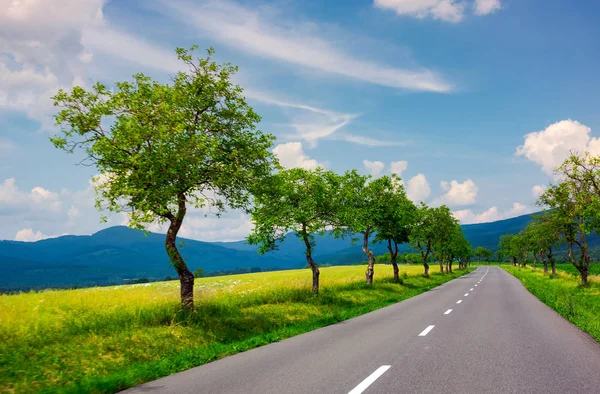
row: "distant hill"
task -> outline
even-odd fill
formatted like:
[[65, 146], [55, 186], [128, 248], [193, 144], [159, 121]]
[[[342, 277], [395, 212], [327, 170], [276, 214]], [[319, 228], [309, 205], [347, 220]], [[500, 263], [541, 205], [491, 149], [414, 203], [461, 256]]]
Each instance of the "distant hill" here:
[[[29, 243], [13, 241], [0, 241], [0, 289], [7, 290], [16, 289], [97, 285], [126, 283], [128, 279], [145, 278], [155, 280], [177, 275], [170, 265], [164, 247], [164, 235], [153, 233], [147, 234], [121, 226], [107, 228], [90, 236], [66, 236]], [[293, 235], [289, 235], [278, 250], [261, 256], [257, 252], [257, 247], [241, 241], [211, 243], [185, 239], [178, 239], [185, 244], [181, 250], [189, 267], [193, 270], [199, 266], [207, 272], [228, 271], [243, 268], [251, 268], [265, 270], [299, 268], [306, 266], [303, 243]], [[316, 238], [315, 260], [319, 263], [335, 265], [359, 263], [365, 259], [359, 243], [353, 246], [349, 239], [335, 239], [330, 233]], [[520, 231], [529, 223], [532, 214], [495, 222], [463, 226], [464, 233], [474, 246], [482, 246], [495, 250], [500, 235]], [[374, 252], [379, 255], [386, 251], [385, 244], [373, 245]], [[593, 237], [591, 244], [600, 246], [599, 237]]]

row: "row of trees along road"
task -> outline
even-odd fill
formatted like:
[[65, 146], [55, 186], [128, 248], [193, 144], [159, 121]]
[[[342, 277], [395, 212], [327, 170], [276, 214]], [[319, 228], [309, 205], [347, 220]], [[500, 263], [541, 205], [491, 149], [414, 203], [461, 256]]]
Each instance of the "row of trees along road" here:
[[542, 261], [544, 272], [548, 273], [548, 263], [550, 263], [552, 274], [556, 274], [553, 250], [562, 245], [566, 245], [570, 262], [580, 272], [582, 286], [587, 286], [590, 258], [587, 236], [592, 232], [598, 233], [600, 226], [600, 157], [595, 157], [587, 153], [580, 155], [573, 153], [555, 172], [557, 183], [551, 185], [540, 195], [537, 204], [547, 209], [534, 217], [526, 229], [517, 234], [511, 234], [501, 237], [499, 247], [502, 257], [509, 258], [513, 265], [525, 266], [531, 254], [535, 263]]
[[212, 60], [213, 48], [209, 49], [207, 58], [195, 58], [195, 46], [188, 50], [178, 48], [175, 53], [188, 71], [177, 72], [170, 84], [162, 84], [143, 74], [135, 74], [132, 82], [117, 82], [113, 90], [98, 82], [88, 90], [77, 86], [68, 92], [61, 89], [52, 99], [60, 110], [55, 118], [62, 132], [51, 139], [55, 146], [68, 152], [84, 151], [82, 164], [94, 166], [101, 175], [94, 179], [97, 209], [128, 213], [130, 227], [144, 230], [152, 223], [168, 225], [164, 248], [180, 279], [182, 307], [192, 309], [194, 277], [178, 250], [176, 239], [189, 207], [207, 210], [218, 215], [228, 208], [243, 210], [251, 215], [255, 228], [249, 238], [263, 252], [275, 249], [288, 233], [293, 232], [304, 242], [306, 259], [312, 270], [314, 293], [319, 291], [319, 268], [313, 257], [316, 235], [330, 229], [336, 237], [360, 237], [367, 259], [366, 284], [373, 282], [375, 257], [370, 249], [371, 242], [386, 242], [394, 270], [394, 278], [399, 281], [397, 261], [398, 245], [407, 243], [420, 252], [426, 276], [429, 270], [428, 259], [434, 255], [440, 262], [440, 270], [450, 272], [456, 259], [462, 267], [467, 264], [471, 255], [469, 243], [447, 207], [430, 208], [422, 204], [417, 208], [407, 197], [400, 179], [394, 176], [371, 179], [352, 170], [340, 175], [326, 170], [282, 169], [271, 152], [274, 137], [255, 129], [261, 118], [247, 103], [239, 86], [232, 84], [231, 79], [237, 68], [227, 63], [218, 64]]

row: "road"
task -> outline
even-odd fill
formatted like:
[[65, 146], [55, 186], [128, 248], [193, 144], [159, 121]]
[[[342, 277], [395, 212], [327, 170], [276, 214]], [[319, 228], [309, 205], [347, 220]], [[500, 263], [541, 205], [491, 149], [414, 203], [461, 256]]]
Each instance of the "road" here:
[[525, 289], [519, 281], [498, 267], [481, 267], [469, 274], [415, 297], [359, 317], [259, 348], [248, 351], [130, 389], [127, 393], [200, 393], [255, 394], [304, 393], [529, 393], [600, 393], [600, 345], [591, 338], [547, 307]]

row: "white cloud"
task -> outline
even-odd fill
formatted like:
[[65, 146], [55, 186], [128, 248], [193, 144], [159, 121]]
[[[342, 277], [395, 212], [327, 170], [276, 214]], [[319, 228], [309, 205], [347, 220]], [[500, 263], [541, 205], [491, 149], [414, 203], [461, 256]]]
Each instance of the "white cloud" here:
[[418, 174], [409, 180], [407, 184], [406, 192], [408, 198], [414, 202], [418, 202], [423, 201], [428, 198], [431, 192], [431, 189], [426, 178], [424, 174]]
[[355, 143], [361, 145], [372, 147], [389, 146], [404, 146], [408, 143], [401, 141], [391, 141], [381, 140], [369, 137], [366, 137], [345, 133], [340, 134], [338, 139], [349, 142]]
[[85, 65], [90, 56], [81, 43], [83, 29], [93, 26], [101, 26], [104, 22], [102, 11], [105, 0], [48, 0], [44, 1], [28, 0], [20, 1], [0, 0], [0, 53], [4, 55], [0, 57], [0, 108], [23, 111], [31, 118], [42, 121], [42, 127], [46, 128], [52, 125], [49, 115], [52, 109], [51, 97], [59, 88], [83, 83], [85, 72]]
[[474, 181], [468, 179], [462, 183], [454, 180], [449, 183], [445, 181], [440, 182], [442, 188], [446, 193], [441, 198], [441, 203], [453, 206], [469, 205], [474, 204], [477, 200], [478, 188]]
[[314, 159], [310, 159], [304, 152], [302, 143], [298, 142], [291, 142], [277, 145], [273, 150], [273, 152], [277, 157], [281, 165], [286, 168], [296, 168], [298, 167], [308, 169], [315, 169], [321, 165]]
[[502, 212], [495, 206], [494, 206], [479, 214], [476, 214], [470, 209], [461, 210], [453, 212], [454, 216], [463, 224], [486, 223], [515, 217], [529, 213], [534, 212], [533, 207], [529, 207], [519, 203], [515, 202], [510, 209]]
[[535, 198], [539, 198], [542, 193], [546, 190], [546, 187], [543, 185], [536, 185], [532, 187], [532, 194]]
[[374, 5], [379, 8], [390, 9], [401, 15], [406, 15], [415, 17], [420, 19], [428, 17], [450, 22], [459, 22], [464, 20], [466, 3], [461, 1], [447, 0], [374, 0]]
[[549, 126], [544, 130], [527, 134], [523, 145], [517, 148], [516, 154], [525, 157], [541, 166], [543, 171], [548, 174], [552, 174], [554, 169], [562, 164], [569, 155], [571, 151], [578, 153], [590, 152], [592, 154], [600, 154], [600, 139], [590, 136], [591, 129], [577, 121], [568, 119], [553, 124]]
[[326, 40], [320, 36], [318, 23], [300, 23], [287, 20], [272, 7], [246, 7], [227, 1], [212, 1], [203, 5], [191, 4], [184, 1], [162, 1], [162, 10], [172, 15], [181, 22], [190, 24], [195, 28], [207, 34], [216, 40], [241, 50], [251, 55], [260, 56], [314, 69], [324, 72], [385, 86], [421, 91], [447, 92], [451, 90], [451, 85], [436, 73], [427, 69], [408, 70], [382, 65], [344, 53], [335, 43]]
[[500, 0], [475, 0], [475, 15], [487, 15], [492, 13], [500, 9], [501, 5]]
[[33, 242], [48, 238], [52, 238], [55, 236], [49, 236], [44, 234], [39, 231], [34, 231], [30, 228], [26, 228], [28, 229], [23, 229], [18, 231], [15, 236], [14, 240], [16, 241], [29, 242]]
[[372, 177], [376, 178], [380, 176], [385, 166], [384, 162], [379, 161], [375, 161], [363, 160], [363, 164], [365, 168], [369, 173]]
[[408, 162], [406, 161], [392, 161], [390, 165], [390, 171], [392, 174], [396, 174], [397, 176], [401, 176], [404, 171], [408, 168]]
[[34, 187], [29, 194], [19, 189], [14, 178], [7, 178], [0, 185], [0, 210], [15, 210], [20, 212], [26, 210], [40, 210], [52, 212], [59, 212], [62, 208], [62, 203], [57, 193], [49, 191], [41, 187]]

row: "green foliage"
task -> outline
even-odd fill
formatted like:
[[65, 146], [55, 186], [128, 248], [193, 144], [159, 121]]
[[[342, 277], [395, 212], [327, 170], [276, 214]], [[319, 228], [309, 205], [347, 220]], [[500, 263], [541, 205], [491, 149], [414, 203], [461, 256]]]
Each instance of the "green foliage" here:
[[195, 278], [201, 278], [206, 276], [206, 274], [204, 270], [201, 268], [199, 267], [194, 270], [193, 274]]
[[260, 254], [277, 249], [277, 244], [282, 241], [289, 232], [293, 232], [303, 241], [307, 241], [307, 253], [311, 254], [315, 245], [314, 240], [314, 234], [323, 235], [334, 214], [334, 205], [332, 195], [337, 187], [337, 178], [335, 174], [320, 168], [309, 170], [301, 168], [294, 168], [280, 171], [272, 176], [256, 190], [255, 195], [254, 207], [251, 211], [251, 217], [255, 226], [248, 238], [249, 244], [258, 244]]
[[96, 167], [101, 175], [94, 178], [97, 209], [128, 213], [130, 227], [144, 229], [149, 223], [170, 223], [166, 238], [166, 249], [172, 264], [180, 275], [182, 286], [182, 304], [189, 308], [193, 302], [193, 277], [180, 254], [175, 243], [177, 234], [183, 223], [187, 207], [203, 208], [218, 215], [228, 207], [246, 209], [249, 203], [252, 186], [271, 173], [273, 157], [270, 151], [274, 137], [256, 130], [260, 118], [246, 102], [240, 87], [232, 84], [231, 79], [237, 68], [227, 63], [221, 65], [211, 60], [214, 50], [209, 48], [207, 57], [194, 59], [195, 46], [188, 50], [177, 48], [177, 55], [189, 71], [177, 73], [170, 84], [162, 84], [141, 73], [135, 74], [133, 81], [117, 82], [115, 91], [98, 82], [88, 91], [76, 85], [69, 93], [61, 89], [53, 98], [55, 106], [62, 108], [56, 116], [56, 124], [60, 126], [63, 134], [50, 139], [55, 146], [70, 153], [81, 148], [87, 155], [84, 163]]
[[481, 246], [477, 246], [473, 251], [473, 256], [477, 257], [479, 262], [480, 261], [484, 261], [485, 260], [489, 262], [493, 255], [493, 252], [490, 250]]
[[270, 173], [272, 156], [269, 150], [275, 137], [255, 130], [260, 117], [246, 102], [240, 87], [232, 84], [231, 79], [237, 68], [227, 63], [219, 65], [211, 59], [214, 52], [211, 48], [206, 58], [193, 59], [195, 46], [190, 51], [179, 48], [176, 53], [190, 71], [177, 73], [170, 84], [162, 84], [141, 73], [134, 75], [133, 81], [117, 82], [115, 91], [98, 82], [89, 91], [77, 86], [70, 93], [62, 90], [53, 97], [55, 105], [62, 108], [56, 117], [56, 123], [61, 126], [62, 135], [51, 138], [55, 146], [70, 153], [77, 149], [83, 149], [87, 154], [86, 163], [96, 166], [101, 175], [93, 181], [97, 192], [97, 207], [117, 212], [128, 211], [130, 218], [130, 226], [140, 228], [155, 221], [163, 222], [178, 209], [179, 195], [184, 193], [186, 202], [197, 208], [211, 208], [217, 213], [224, 209], [226, 203], [233, 208], [246, 208], [249, 198], [248, 190], [252, 181]]

